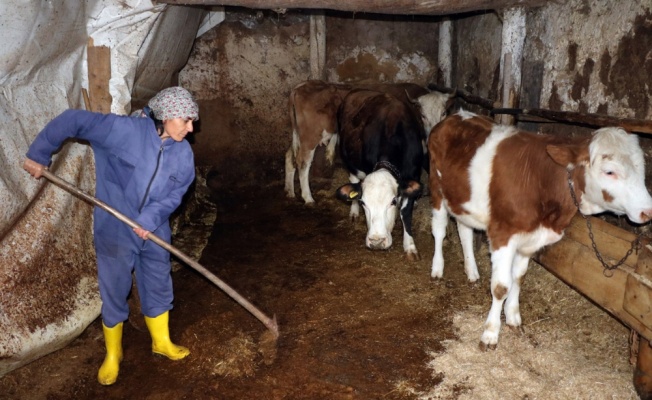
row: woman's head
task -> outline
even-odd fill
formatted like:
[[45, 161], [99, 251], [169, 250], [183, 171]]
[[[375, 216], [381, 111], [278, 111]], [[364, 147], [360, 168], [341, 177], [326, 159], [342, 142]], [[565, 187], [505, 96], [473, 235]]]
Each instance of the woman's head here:
[[193, 132], [193, 127], [192, 122], [199, 119], [198, 110], [198, 106], [191, 94], [185, 89], [179, 86], [167, 88], [161, 91], [149, 101], [148, 105], [156, 119], [163, 122], [163, 131], [160, 137], [164, 139], [169, 137], [176, 141], [180, 141], [184, 139], [188, 132]]
[[167, 88], [162, 90], [149, 101], [148, 105], [153, 112], [156, 119], [163, 121], [176, 118], [189, 119], [195, 121], [199, 119], [198, 106], [190, 93], [182, 87], [177, 86]]

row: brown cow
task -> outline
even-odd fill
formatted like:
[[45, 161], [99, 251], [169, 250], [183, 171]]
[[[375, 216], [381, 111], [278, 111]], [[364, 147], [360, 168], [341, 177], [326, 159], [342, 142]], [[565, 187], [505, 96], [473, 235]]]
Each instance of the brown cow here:
[[[412, 107], [417, 112], [421, 114], [424, 132], [428, 133], [434, 124], [441, 120], [449, 95], [431, 93], [424, 87], [411, 83], [383, 84], [361, 84], [355, 85], [330, 83], [317, 80], [309, 80], [297, 85], [290, 94], [289, 104], [292, 129], [292, 143], [285, 156], [285, 191], [289, 198], [295, 198], [294, 181], [295, 170], [299, 167], [299, 180], [302, 198], [307, 204], [314, 203], [309, 184], [309, 172], [317, 145], [327, 145], [326, 154], [327, 161], [333, 163], [338, 137], [337, 111], [344, 97], [355, 88], [360, 88], [388, 93]], [[417, 99], [417, 104], [411, 99]]]
[[[541, 248], [559, 241], [575, 213], [592, 214], [608, 211], [626, 215], [633, 223], [645, 223], [652, 217], [652, 200], [644, 184], [644, 155], [636, 137], [618, 128], [601, 128], [589, 138], [567, 138], [523, 132], [513, 127], [496, 125], [490, 120], [465, 111], [461, 111], [436, 125], [429, 136], [430, 168], [429, 180], [433, 210], [432, 229], [435, 240], [431, 277], [442, 278], [444, 266], [442, 246], [449, 214], [455, 216], [464, 254], [465, 270], [470, 281], [476, 281], [479, 277], [473, 253], [473, 229], [485, 230], [489, 239], [492, 265], [491, 290], [493, 300], [479, 346], [484, 350], [497, 346], [501, 322], [503, 304], [507, 326], [520, 327], [519, 296], [521, 281], [527, 269], [530, 257]], [[580, 204], [575, 204], [571, 192]]]

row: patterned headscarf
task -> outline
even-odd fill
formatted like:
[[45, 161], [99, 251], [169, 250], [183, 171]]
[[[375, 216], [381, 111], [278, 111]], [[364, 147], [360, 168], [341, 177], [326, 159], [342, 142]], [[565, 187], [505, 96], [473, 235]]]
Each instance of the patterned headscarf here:
[[151, 109], [157, 119], [162, 121], [177, 118], [199, 120], [198, 110], [198, 106], [190, 93], [184, 88], [178, 86], [164, 89], [157, 94], [149, 101], [148, 105]]

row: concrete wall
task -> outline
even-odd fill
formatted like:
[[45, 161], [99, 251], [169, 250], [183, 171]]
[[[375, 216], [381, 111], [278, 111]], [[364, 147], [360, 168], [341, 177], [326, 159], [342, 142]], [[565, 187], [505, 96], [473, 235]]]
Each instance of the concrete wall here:
[[[624, 118], [652, 119], [652, 109], [652, 2], [608, 0], [573, 0], [562, 4], [552, 3], [545, 7], [527, 10], [526, 35], [522, 68], [521, 107], [604, 114]], [[454, 48], [455, 55], [453, 85], [490, 99], [500, 99], [499, 76], [500, 46], [502, 23], [499, 14], [491, 12], [454, 20], [455, 39]], [[595, 128], [576, 125], [520, 123], [520, 127], [527, 130], [566, 135], [589, 135]], [[640, 141], [647, 155], [652, 155], [652, 135], [640, 134]], [[648, 158], [646, 167], [648, 185], [652, 184], [652, 164]]]
[[[521, 106], [532, 108], [537, 107], [558, 110], [608, 114], [613, 116], [646, 119], [652, 117], [651, 95], [652, 65], [652, 3], [629, 0], [573, 0], [560, 4], [552, 2], [546, 7], [528, 10], [522, 80]], [[482, 96], [497, 99], [500, 93], [497, 89], [502, 22], [497, 13], [488, 13], [455, 20], [456, 44], [455, 85]]]
[[[310, 77], [309, 15], [296, 11], [280, 14], [258, 11], [227, 12], [226, 20], [196, 41], [187, 66], [180, 73], [180, 84], [192, 91], [200, 102], [200, 131], [195, 136], [194, 150], [198, 164], [214, 166], [214, 174], [223, 181], [231, 179], [265, 181], [283, 179], [284, 154], [290, 145], [291, 137], [287, 100], [292, 87]], [[326, 16], [327, 36], [327, 80], [337, 82], [378, 81], [411, 81], [426, 85], [436, 69], [437, 25], [424, 18], [354, 16], [331, 13]]]
[[[290, 143], [287, 98], [292, 87], [309, 77], [309, 15], [294, 10], [281, 15], [270, 11], [227, 11], [227, 20], [197, 40], [187, 65], [180, 74], [180, 82], [196, 94], [202, 106], [201, 132], [195, 136], [195, 147], [198, 163], [215, 166], [218, 174], [245, 179], [278, 179], [282, 177], [283, 155]], [[650, 98], [652, 70], [652, 18], [649, 3], [632, 0], [573, 0], [560, 4], [553, 2], [542, 8], [528, 9], [520, 102], [520, 106], [548, 108], [555, 110], [607, 113], [619, 117], [651, 118], [652, 114]], [[437, 80], [437, 62], [439, 18], [388, 16], [327, 12], [326, 78], [335, 82], [379, 81], [412, 81], [426, 85]], [[489, 99], [500, 100], [500, 65], [502, 18], [500, 12], [489, 11], [452, 17], [453, 25], [453, 85]], [[523, 124], [528, 129], [570, 134], [591, 132], [587, 128], [555, 124]]]

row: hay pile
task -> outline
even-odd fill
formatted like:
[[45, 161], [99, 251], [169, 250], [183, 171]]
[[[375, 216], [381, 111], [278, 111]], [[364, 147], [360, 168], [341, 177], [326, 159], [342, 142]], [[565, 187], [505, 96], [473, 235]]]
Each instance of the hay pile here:
[[629, 363], [629, 329], [550, 274], [542, 267], [532, 261], [521, 295], [521, 309], [525, 333], [521, 334], [503, 325], [498, 347], [495, 351], [481, 352], [478, 345], [491, 300], [458, 312], [452, 318], [459, 339], [445, 342], [445, 352], [432, 354], [428, 366], [434, 375], [442, 379], [441, 383], [429, 391], [419, 392], [402, 383], [403, 390], [416, 395], [420, 399], [594, 399], [638, 399], [632, 384], [633, 368]]

